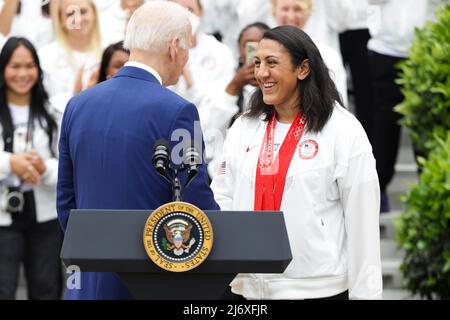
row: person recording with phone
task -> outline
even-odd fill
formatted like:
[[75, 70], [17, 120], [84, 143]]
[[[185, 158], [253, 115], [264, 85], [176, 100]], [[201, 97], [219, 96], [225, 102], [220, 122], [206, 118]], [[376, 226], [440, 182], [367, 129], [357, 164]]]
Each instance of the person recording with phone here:
[[226, 92], [230, 99], [230, 103], [232, 102], [238, 106], [238, 111], [233, 120], [248, 109], [249, 102], [249, 98], [251, 94], [257, 86], [257, 83], [254, 74], [254, 68], [253, 59], [259, 42], [266, 31], [270, 29], [266, 24], [258, 22], [246, 26], [241, 32], [238, 39], [239, 47], [239, 68], [231, 82], [227, 85]]
[[60, 299], [62, 282], [61, 265], [59, 257], [62, 235], [58, 222], [55, 208], [56, 196], [55, 189], [58, 165], [56, 145], [58, 132], [57, 126], [58, 112], [48, 112], [53, 109], [48, 106], [48, 96], [44, 88], [42, 79], [43, 75], [36, 51], [32, 44], [24, 38], [11, 37], [5, 44], [0, 54], [0, 190], [0, 299], [14, 299], [18, 283], [20, 266], [23, 262], [27, 285], [28, 299]]

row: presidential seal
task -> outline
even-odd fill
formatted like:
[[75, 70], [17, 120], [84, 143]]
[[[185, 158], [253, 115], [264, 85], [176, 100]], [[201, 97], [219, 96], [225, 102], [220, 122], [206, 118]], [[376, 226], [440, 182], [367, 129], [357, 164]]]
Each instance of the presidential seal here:
[[211, 224], [205, 213], [195, 206], [191, 204], [183, 202], [174, 202], [163, 205], [150, 214], [145, 225], [143, 238], [145, 250], [152, 261], [161, 268], [171, 272], [183, 272], [188, 271], [197, 267], [203, 263], [211, 252], [213, 241], [213, 232]]

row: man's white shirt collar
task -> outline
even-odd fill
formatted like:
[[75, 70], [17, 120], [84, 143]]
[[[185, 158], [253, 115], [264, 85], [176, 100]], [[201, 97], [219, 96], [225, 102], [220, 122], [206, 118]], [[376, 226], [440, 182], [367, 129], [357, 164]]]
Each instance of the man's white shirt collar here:
[[135, 61], [127, 61], [124, 66], [127, 66], [139, 68], [144, 70], [148, 72], [154, 76], [159, 82], [162, 86], [162, 79], [158, 72], [151, 67], [145, 64]]

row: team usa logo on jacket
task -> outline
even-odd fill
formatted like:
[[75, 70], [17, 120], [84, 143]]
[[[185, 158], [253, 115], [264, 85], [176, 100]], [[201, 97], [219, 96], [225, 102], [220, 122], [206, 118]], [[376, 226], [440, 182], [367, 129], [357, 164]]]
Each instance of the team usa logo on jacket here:
[[299, 152], [300, 158], [307, 160], [312, 159], [318, 154], [319, 148], [319, 147], [316, 141], [312, 140], [307, 140], [302, 142], [299, 146]]
[[150, 259], [157, 265], [163, 269], [173, 272], [184, 272], [195, 268], [205, 261], [212, 249], [213, 237], [213, 232], [211, 224], [207, 216], [198, 208], [194, 205], [182, 202], [173, 202], [164, 205], [155, 210], [149, 217], [145, 225], [144, 232], [144, 247]]

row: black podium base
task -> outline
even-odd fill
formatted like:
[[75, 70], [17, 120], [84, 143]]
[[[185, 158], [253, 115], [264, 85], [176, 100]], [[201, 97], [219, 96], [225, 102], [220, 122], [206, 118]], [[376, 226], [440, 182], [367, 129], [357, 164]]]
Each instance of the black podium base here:
[[229, 285], [236, 275], [234, 274], [189, 274], [175, 273], [159, 274], [137, 273], [121, 273], [119, 275], [122, 281], [133, 294], [135, 299], [140, 300], [186, 300], [186, 296], [190, 300], [213, 300], [230, 299], [229, 290]]

